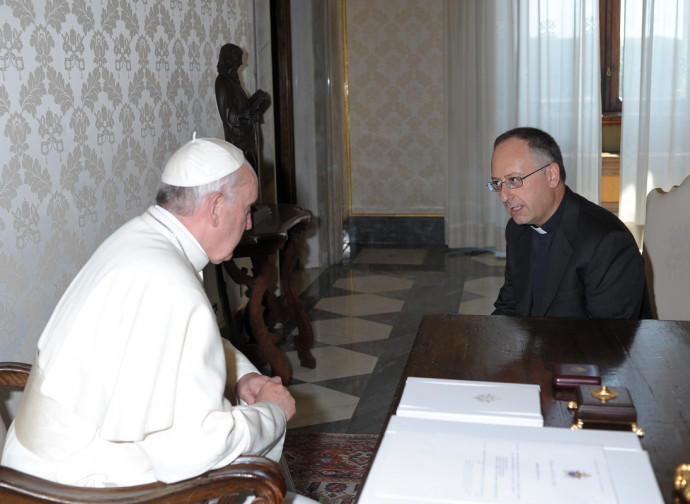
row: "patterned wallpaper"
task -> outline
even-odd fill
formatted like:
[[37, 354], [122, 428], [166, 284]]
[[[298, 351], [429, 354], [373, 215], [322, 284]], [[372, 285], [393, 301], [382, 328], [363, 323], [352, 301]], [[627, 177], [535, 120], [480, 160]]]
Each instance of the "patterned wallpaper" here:
[[443, 0], [396, 0], [393, 4], [388, 0], [346, 0], [348, 82], [350, 134], [350, 174], [353, 214], [387, 214], [414, 215], [443, 214], [445, 207], [445, 143], [444, 134], [445, 106], [444, 101]]
[[[196, 130], [200, 136], [223, 136], [213, 90], [218, 52], [223, 43], [232, 42], [253, 55], [253, 0], [0, 0], [0, 360], [33, 361], [36, 341], [61, 295], [88, 257], [102, 240], [128, 219], [142, 212], [153, 200], [164, 162]], [[241, 74], [247, 89], [255, 89], [251, 75]]]

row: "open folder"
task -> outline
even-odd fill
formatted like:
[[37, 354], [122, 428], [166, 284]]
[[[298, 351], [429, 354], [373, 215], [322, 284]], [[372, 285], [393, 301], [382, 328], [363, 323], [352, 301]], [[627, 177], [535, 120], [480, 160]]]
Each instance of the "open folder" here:
[[529, 385], [408, 378], [396, 415], [391, 417], [358, 500], [358, 504], [491, 503], [528, 504], [627, 504], [632, 503], [659, 504], [663, 502], [647, 453], [642, 449], [638, 436], [631, 432], [544, 427], [539, 404], [539, 388]]
[[384, 435], [357, 504], [489, 503], [570, 504], [627, 504], [632, 503], [659, 504], [663, 502], [647, 453], [641, 449], [638, 437], [633, 432], [590, 430], [572, 430], [564, 428], [515, 426], [444, 421], [393, 416]]

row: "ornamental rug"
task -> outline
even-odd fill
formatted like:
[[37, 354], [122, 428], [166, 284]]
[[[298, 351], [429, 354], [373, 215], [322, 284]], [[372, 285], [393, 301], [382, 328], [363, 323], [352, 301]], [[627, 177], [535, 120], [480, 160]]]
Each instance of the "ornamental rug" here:
[[287, 430], [283, 453], [295, 485], [296, 493], [306, 496], [323, 504], [353, 504], [359, 492], [370, 463], [379, 435], [369, 434], [354, 434], [334, 433], [294, 430]]

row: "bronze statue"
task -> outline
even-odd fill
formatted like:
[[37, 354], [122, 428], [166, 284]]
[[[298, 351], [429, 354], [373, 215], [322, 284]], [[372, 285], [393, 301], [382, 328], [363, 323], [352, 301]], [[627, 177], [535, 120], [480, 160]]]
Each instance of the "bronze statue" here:
[[218, 108], [224, 127], [225, 140], [233, 144], [242, 150], [247, 160], [258, 174], [259, 168], [258, 164], [259, 158], [259, 141], [257, 124], [269, 104], [270, 97], [264, 90], [258, 90], [250, 97], [243, 89], [239, 78], [238, 69], [242, 63], [243, 51], [239, 46], [229, 43], [222, 46], [217, 67], [218, 73], [215, 83], [215, 89]]

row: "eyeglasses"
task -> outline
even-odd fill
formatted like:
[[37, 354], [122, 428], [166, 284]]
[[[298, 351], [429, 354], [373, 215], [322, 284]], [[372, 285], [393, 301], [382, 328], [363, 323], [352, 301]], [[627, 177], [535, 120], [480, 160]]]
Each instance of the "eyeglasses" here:
[[549, 162], [549, 163], [528, 174], [524, 176], [515, 176], [507, 178], [505, 181], [497, 180], [492, 181], [487, 184], [487, 186], [491, 191], [496, 192], [500, 192], [503, 185], [504, 185], [510, 189], [514, 189], [522, 187], [525, 179], [535, 173], [539, 171], [544, 169], [554, 162]]

